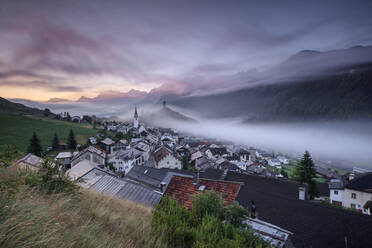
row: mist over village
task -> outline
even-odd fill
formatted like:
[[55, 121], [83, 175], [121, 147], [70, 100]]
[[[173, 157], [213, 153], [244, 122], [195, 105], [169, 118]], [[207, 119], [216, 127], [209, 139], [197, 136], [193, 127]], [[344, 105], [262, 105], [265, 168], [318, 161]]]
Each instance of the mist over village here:
[[324, 247], [367, 248], [372, 246], [372, 101], [372, 2], [366, 0], [346, 1], [217, 1], [148, 1], [84, 0], [80, 1], [0, 0], [0, 247], [222, 247], [263, 247], [297, 248]]

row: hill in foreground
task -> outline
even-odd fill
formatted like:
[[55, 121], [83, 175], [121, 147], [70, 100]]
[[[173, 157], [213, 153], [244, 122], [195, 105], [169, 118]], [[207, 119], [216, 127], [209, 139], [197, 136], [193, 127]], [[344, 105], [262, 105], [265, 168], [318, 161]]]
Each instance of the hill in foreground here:
[[36, 189], [24, 184], [25, 175], [10, 169], [0, 167], [0, 247], [109, 247], [167, 247], [163, 244], [157, 244], [153, 237], [149, 234], [151, 226], [151, 209], [147, 207], [130, 202], [120, 200], [86, 191], [74, 195], [66, 194], [49, 194], [43, 193]]

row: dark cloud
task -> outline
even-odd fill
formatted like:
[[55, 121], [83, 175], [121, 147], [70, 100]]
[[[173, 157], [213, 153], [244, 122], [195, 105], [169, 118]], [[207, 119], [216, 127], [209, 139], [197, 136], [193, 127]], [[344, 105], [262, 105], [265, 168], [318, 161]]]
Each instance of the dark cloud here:
[[[0, 65], [8, 70], [26, 71], [41, 75], [45, 72], [51, 75], [63, 73], [69, 81], [75, 81], [78, 76], [94, 76], [111, 75], [122, 78], [124, 88], [128, 82], [132, 85], [160, 82], [173, 89], [170, 84], [188, 84], [181, 88], [186, 90], [235, 86], [237, 82], [236, 73], [252, 68], [265, 69], [284, 60], [300, 50], [309, 49], [325, 51], [350, 47], [358, 44], [367, 45], [372, 43], [372, 19], [369, 15], [372, 11], [372, 2], [367, 0], [358, 0], [354, 1], [342, 0], [336, 2], [327, 0], [309, 1], [286, 0], [282, 1], [173, 1], [169, 0], [149, 1], [76, 1], [68, 0], [55, 2], [38, 0], [16, 1], [8, 1], [2, 2], [0, 25], [2, 32], [0, 47], [5, 54], [0, 55], [0, 61], [7, 61], [7, 65]], [[38, 78], [42, 81], [56, 81], [50, 79]]]
[[36, 81], [0, 81], [0, 87], [17, 87], [24, 88], [28, 90], [31, 90], [35, 88], [41, 89], [52, 92], [81, 92], [82, 90], [80, 87], [63, 85], [60, 85], [45, 81], [40, 81], [34, 80]]

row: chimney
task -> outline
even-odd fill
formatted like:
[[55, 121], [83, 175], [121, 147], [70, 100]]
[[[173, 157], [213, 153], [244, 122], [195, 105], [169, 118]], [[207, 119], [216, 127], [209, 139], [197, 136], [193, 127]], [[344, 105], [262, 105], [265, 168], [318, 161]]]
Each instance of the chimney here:
[[300, 185], [298, 189], [299, 189], [299, 200], [306, 200], [307, 198], [306, 185]]
[[349, 177], [349, 181], [353, 180], [355, 178], [355, 174], [354, 171], [352, 172], [350, 172]]
[[165, 182], [161, 182], [160, 185], [160, 190], [163, 194], [164, 192], [164, 191], [166, 184]]
[[195, 173], [195, 180], [193, 184], [196, 185], [198, 184], [199, 180], [199, 171], [198, 169]]

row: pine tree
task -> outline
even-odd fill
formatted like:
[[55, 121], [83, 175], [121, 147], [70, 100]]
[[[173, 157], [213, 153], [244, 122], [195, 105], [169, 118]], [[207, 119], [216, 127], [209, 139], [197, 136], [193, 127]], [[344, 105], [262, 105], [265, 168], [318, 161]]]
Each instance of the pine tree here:
[[68, 149], [70, 149], [74, 150], [76, 148], [77, 144], [76, 140], [75, 139], [74, 134], [71, 128], [69, 134], [69, 135], [67, 143], [68, 147]]
[[39, 138], [38, 138], [36, 133], [34, 132], [30, 140], [30, 143], [28, 148], [28, 152], [33, 154], [37, 156], [41, 156], [42, 151], [42, 147], [41, 147]]
[[316, 183], [313, 178], [317, 175], [316, 174], [314, 163], [308, 151], [305, 151], [305, 153], [303, 157], [298, 163], [295, 169], [294, 173], [297, 180], [308, 185], [309, 193], [311, 199], [313, 199], [318, 193]]
[[54, 133], [54, 135], [52, 143], [52, 149], [56, 151], [57, 150], [59, 149], [59, 141], [58, 137], [56, 133]]

